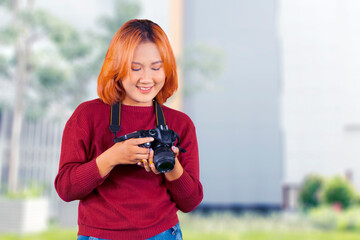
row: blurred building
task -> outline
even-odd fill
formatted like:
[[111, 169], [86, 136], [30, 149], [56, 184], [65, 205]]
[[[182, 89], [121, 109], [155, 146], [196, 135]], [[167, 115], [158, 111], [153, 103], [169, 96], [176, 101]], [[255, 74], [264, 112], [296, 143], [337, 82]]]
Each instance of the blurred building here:
[[325, 176], [342, 175], [347, 175], [360, 190], [360, 166], [358, 162], [360, 155], [360, 60], [360, 33], [359, 22], [360, 2], [355, 0], [333, 1], [324, 0], [312, 1], [308, 0], [302, 1], [280, 0], [279, 5], [279, 27], [281, 39], [281, 57], [282, 61], [281, 76], [283, 80], [282, 101], [282, 125], [285, 133], [284, 144], [284, 182], [288, 184], [300, 184], [306, 174], [317, 173]]
[[[280, 128], [280, 97], [279, 42], [277, 36], [277, 1], [266, 1], [262, 0], [248, 1], [212, 1], [200, 0], [194, 1], [186, 0], [184, 11], [184, 40], [185, 46], [203, 44], [221, 49], [224, 53], [226, 59], [215, 59], [215, 64], [224, 65], [221, 75], [214, 83], [212, 89], [199, 88], [190, 95], [184, 97], [184, 110], [191, 116], [195, 123], [197, 131], [200, 150], [201, 178], [204, 188], [204, 200], [201, 207], [228, 209], [242, 209], [246, 208], [265, 209], [274, 209], [280, 208], [282, 201], [283, 161], [282, 154], [282, 134]], [[197, 81], [198, 74], [189, 74], [184, 80], [184, 84], [190, 84]]]

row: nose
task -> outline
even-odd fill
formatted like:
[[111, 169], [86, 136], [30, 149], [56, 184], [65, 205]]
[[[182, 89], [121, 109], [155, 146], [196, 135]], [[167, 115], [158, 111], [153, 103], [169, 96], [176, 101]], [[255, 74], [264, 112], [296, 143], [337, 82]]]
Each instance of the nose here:
[[152, 74], [150, 70], [148, 69], [144, 69], [142, 76], [140, 78], [140, 82], [143, 83], [151, 83], [153, 82], [152, 78]]

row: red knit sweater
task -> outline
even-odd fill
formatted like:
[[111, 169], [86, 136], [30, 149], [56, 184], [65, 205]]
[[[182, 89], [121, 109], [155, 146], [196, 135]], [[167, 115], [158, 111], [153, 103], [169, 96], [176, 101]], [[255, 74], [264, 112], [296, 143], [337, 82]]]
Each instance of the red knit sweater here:
[[[181, 147], [186, 149], [187, 153], [180, 153], [178, 159], [185, 170], [179, 179], [168, 182], [163, 174], [157, 175], [151, 172], [146, 172], [144, 168], [136, 165], [117, 165], [106, 177], [101, 178], [95, 160], [99, 155], [113, 145], [113, 135], [109, 129], [110, 115], [110, 106], [97, 99], [82, 104], [77, 108], [66, 124], [63, 135], [59, 171], [55, 181], [55, 187], [60, 197], [65, 201], [80, 200], [78, 216], [79, 230], [78, 234], [82, 235], [108, 239], [129, 239], [133, 240], [150, 238], [174, 226], [178, 222], [177, 211], [190, 212], [201, 202], [203, 195], [202, 186], [199, 180], [199, 166], [198, 149], [195, 128], [190, 118], [181, 112], [162, 106], [166, 121], [170, 129], [178, 133], [181, 139]], [[140, 130], [155, 129], [155, 120], [154, 107], [139, 107], [122, 105], [121, 114], [121, 129], [118, 136]]]

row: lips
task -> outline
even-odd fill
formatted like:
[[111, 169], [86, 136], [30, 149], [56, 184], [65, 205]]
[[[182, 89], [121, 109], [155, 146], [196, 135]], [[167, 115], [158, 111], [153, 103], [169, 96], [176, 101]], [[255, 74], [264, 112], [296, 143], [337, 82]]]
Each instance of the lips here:
[[138, 88], [140, 92], [145, 94], [150, 92], [151, 91], [153, 87], [136, 87]]

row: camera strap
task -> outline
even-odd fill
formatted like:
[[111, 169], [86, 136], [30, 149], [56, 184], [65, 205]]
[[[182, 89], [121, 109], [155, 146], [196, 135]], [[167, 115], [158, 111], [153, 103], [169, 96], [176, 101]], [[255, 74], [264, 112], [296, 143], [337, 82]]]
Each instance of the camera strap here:
[[111, 132], [115, 135], [114, 140], [117, 138], [117, 132], [120, 130], [121, 126], [121, 104], [122, 103], [118, 102], [117, 103], [111, 106], [110, 119], [110, 124], [109, 128]]
[[[114, 134], [114, 138], [113, 140], [115, 143], [119, 142], [124, 141], [131, 138], [137, 138], [141, 136], [142, 131], [139, 131], [128, 134], [123, 136], [117, 137], [117, 133], [120, 131], [121, 125], [121, 102], [117, 102], [117, 103], [111, 106], [110, 120], [110, 124], [109, 128], [112, 133]], [[168, 126], [166, 124], [165, 117], [162, 109], [160, 104], [154, 99], [153, 101], [154, 103], [154, 108], [155, 116], [157, 127], [163, 130], [168, 130]], [[180, 138], [178, 134], [176, 132], [172, 131], [175, 135], [177, 140], [177, 142], [176, 146], [178, 147], [180, 152], [186, 152], [186, 150], [181, 148], [179, 145], [180, 145]]]
[[156, 123], [159, 127], [161, 125], [167, 128], [166, 123], [165, 119], [164, 114], [160, 105], [156, 100], [154, 100], [155, 110], [156, 119]]
[[[136, 133], [126, 135], [127, 137], [126, 139], [122, 139], [117, 137], [117, 132], [119, 132], [121, 128], [121, 102], [118, 102], [111, 106], [110, 119], [110, 124], [109, 128], [110, 130], [114, 135], [114, 142], [124, 141], [125, 140], [132, 137], [138, 137], [137, 135], [135, 136]], [[158, 126], [161, 128], [167, 129], [165, 118], [160, 104], [154, 99], [154, 109], [157, 127]]]

